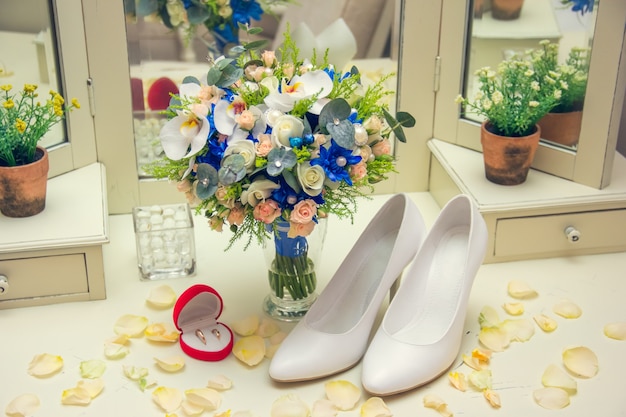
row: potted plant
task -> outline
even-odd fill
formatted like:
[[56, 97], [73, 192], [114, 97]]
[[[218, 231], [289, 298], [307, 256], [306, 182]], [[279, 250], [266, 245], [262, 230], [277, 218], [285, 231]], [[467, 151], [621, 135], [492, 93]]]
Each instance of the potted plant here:
[[589, 48], [572, 47], [564, 64], [559, 64], [558, 59], [559, 45], [546, 40], [539, 42], [540, 48], [530, 51], [530, 56], [535, 72], [535, 77], [539, 82], [555, 73], [560, 73], [560, 86], [562, 93], [558, 104], [538, 122], [541, 128], [543, 138], [567, 146], [573, 146], [577, 144], [580, 132], [582, 117], [582, 112], [587, 84], [589, 64]]
[[456, 102], [464, 106], [463, 112], [476, 113], [484, 118], [481, 128], [481, 138], [487, 179], [497, 184], [512, 185], [523, 183], [526, 178], [540, 139], [540, 128], [536, 123], [559, 102], [561, 91], [559, 87], [560, 74], [555, 73], [540, 84], [535, 78], [532, 63], [524, 57], [514, 56], [513, 58], [500, 62], [496, 72], [489, 67], [480, 68], [476, 73], [479, 84], [479, 88], [473, 102], [460, 95], [456, 98]]
[[43, 136], [55, 125], [63, 119], [68, 111], [81, 107], [76, 99], [72, 99], [70, 104], [66, 105], [63, 97], [56, 92], [50, 91], [49, 99], [43, 103], [38, 100], [37, 86], [33, 84], [25, 84], [23, 90], [13, 94], [13, 86], [0, 84], [0, 212], [9, 217], [28, 217], [41, 212], [45, 207], [45, 201], [48, 167], [48, 155], [46, 149], [37, 145]]

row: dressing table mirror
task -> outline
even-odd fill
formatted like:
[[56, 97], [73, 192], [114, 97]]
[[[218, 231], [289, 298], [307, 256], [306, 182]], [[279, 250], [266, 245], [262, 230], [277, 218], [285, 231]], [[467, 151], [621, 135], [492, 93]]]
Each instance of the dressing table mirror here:
[[[436, 83], [436, 98], [433, 127], [433, 139], [427, 143], [432, 156], [429, 177], [429, 190], [441, 205], [454, 194], [464, 192], [473, 196], [488, 224], [490, 235], [487, 262], [626, 250], [626, 239], [622, 236], [626, 229], [626, 162], [623, 156], [615, 151], [626, 83], [624, 41], [624, 28], [626, 21], [626, 3], [601, 1], [595, 5], [595, 27], [592, 38], [592, 51], [580, 139], [576, 149], [568, 149], [542, 141], [527, 181], [519, 186], [503, 186], [490, 183], [485, 178], [480, 145], [479, 122], [463, 116], [453, 98], [467, 91], [464, 84], [477, 51], [467, 47], [475, 44], [473, 1], [464, 2], [465, 8], [459, 7], [458, 2], [443, 0], [441, 4], [441, 38], [437, 57], [439, 76]], [[549, 0], [526, 0], [524, 7], [540, 2], [554, 4]], [[507, 47], [499, 43], [500, 52]], [[490, 18], [484, 13], [482, 19]]]

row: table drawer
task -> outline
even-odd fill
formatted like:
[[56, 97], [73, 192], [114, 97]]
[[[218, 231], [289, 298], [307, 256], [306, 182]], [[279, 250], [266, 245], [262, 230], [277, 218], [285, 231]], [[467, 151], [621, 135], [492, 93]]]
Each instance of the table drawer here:
[[[540, 257], [576, 255], [586, 253], [595, 253], [626, 250], [626, 209], [610, 210], [561, 214], [498, 219], [496, 223], [494, 255], [498, 257], [536, 255]], [[575, 243], [568, 240], [565, 230], [571, 226], [578, 231], [580, 237]]]
[[85, 293], [89, 293], [85, 255], [81, 253], [71, 254], [0, 260], [0, 274], [7, 278], [8, 285], [5, 291], [0, 294], [0, 305], [3, 301]]

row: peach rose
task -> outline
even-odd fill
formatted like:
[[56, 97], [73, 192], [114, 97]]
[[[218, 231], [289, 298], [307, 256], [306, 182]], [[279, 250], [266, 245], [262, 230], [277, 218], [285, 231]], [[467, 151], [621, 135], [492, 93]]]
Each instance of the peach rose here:
[[363, 159], [362, 161], [355, 165], [350, 166], [349, 170], [350, 176], [354, 181], [358, 181], [364, 178], [367, 174], [367, 169], [366, 164]]
[[290, 222], [290, 228], [287, 234], [288, 238], [294, 238], [298, 236], [302, 236], [305, 237], [309, 235], [315, 229], [316, 223], [312, 221], [304, 224], [300, 223]]
[[219, 186], [216, 191], [215, 195], [219, 203], [231, 209], [234, 205], [234, 198], [228, 198], [228, 191], [225, 186]]
[[238, 226], [242, 224], [245, 216], [245, 214], [242, 206], [238, 204], [235, 205], [235, 206], [231, 208], [229, 213], [227, 217], [227, 222], [228, 220], [229, 224], [233, 224]]
[[286, 78], [291, 79], [293, 76], [295, 72], [295, 68], [293, 64], [291, 63], [284, 63], [282, 67], [283, 73]]
[[266, 67], [272, 67], [276, 61], [276, 56], [275, 51], [272, 51], [266, 50], [261, 54], [261, 59]]
[[259, 202], [254, 208], [253, 213], [255, 220], [261, 221], [266, 224], [270, 224], [277, 218], [281, 215], [281, 210], [278, 205], [276, 201], [268, 199], [263, 202]]
[[191, 181], [187, 179], [186, 179], [179, 181], [176, 185], [177, 189], [179, 192], [183, 192], [185, 193], [191, 191], [193, 185]]
[[252, 111], [248, 110], [243, 110], [241, 113], [235, 116], [235, 120], [239, 125], [240, 128], [244, 130], [251, 131], [254, 126], [256, 119]]
[[213, 216], [208, 221], [210, 229], [215, 231], [222, 232], [223, 230], [223, 219], [217, 216]]
[[372, 147], [372, 151], [375, 156], [388, 155], [391, 153], [391, 144], [389, 140], [385, 139], [377, 143]]
[[270, 136], [269, 134], [260, 134], [258, 137], [259, 142], [256, 145], [256, 154], [261, 157], [266, 157], [272, 149], [272, 145], [271, 141]]
[[317, 212], [317, 206], [315, 202], [311, 199], [307, 199], [301, 201], [296, 204], [291, 212], [289, 219], [291, 223], [299, 223], [303, 224], [310, 223]]

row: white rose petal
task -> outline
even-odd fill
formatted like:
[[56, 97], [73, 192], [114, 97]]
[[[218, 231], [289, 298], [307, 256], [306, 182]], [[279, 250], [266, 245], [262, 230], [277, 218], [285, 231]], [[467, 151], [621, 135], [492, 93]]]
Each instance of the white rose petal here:
[[260, 363], [264, 359], [266, 348], [264, 339], [256, 335], [243, 337], [235, 342], [232, 351], [235, 357], [249, 366], [254, 366]]
[[378, 397], [372, 397], [367, 400], [364, 403], [361, 407], [360, 413], [361, 417], [392, 417], [393, 415], [390, 410], [382, 399]]
[[227, 390], [231, 388], [233, 384], [231, 379], [223, 375], [216, 375], [209, 380], [207, 384], [207, 387], [219, 390]]
[[341, 380], [326, 382], [325, 389], [326, 396], [338, 409], [343, 411], [352, 409], [360, 399], [361, 393], [360, 389], [351, 382], [343, 380]]
[[221, 395], [215, 390], [211, 388], [193, 388], [185, 391], [185, 395], [187, 400], [192, 403], [202, 407], [206, 410], [216, 410], [221, 404]]
[[543, 374], [541, 379], [542, 383], [545, 387], [555, 387], [563, 389], [570, 394], [576, 393], [577, 389], [577, 382], [567, 374], [564, 370], [553, 364], [550, 364], [546, 369]]
[[145, 317], [131, 314], [127, 314], [120, 317], [116, 322], [114, 326], [114, 330], [116, 334], [121, 335], [126, 335], [129, 337], [139, 337], [143, 336], [143, 332], [148, 324], [148, 319]]
[[33, 376], [38, 377], [46, 377], [51, 375], [59, 371], [63, 366], [63, 360], [61, 356], [53, 355], [45, 353], [43, 354], [39, 354], [34, 357], [30, 363], [28, 369], [28, 373]]
[[604, 333], [607, 337], [618, 340], [626, 340], [626, 322], [616, 322], [614, 323], [610, 323], [606, 325], [603, 330]]
[[94, 379], [86, 379], [80, 380], [77, 384], [77, 388], [83, 389], [88, 392], [92, 399], [96, 397], [101, 393], [104, 388], [104, 381], [100, 378], [96, 378]]
[[81, 377], [86, 378], [97, 378], [101, 377], [104, 373], [106, 369], [106, 363], [100, 360], [94, 359], [95, 360], [82, 361], [80, 364], [80, 369]]
[[589, 348], [582, 346], [566, 349], [562, 355], [563, 363], [567, 369], [575, 375], [581, 377], [590, 378], [596, 375], [599, 368], [597, 356]]
[[27, 417], [35, 415], [40, 406], [40, 401], [38, 397], [34, 394], [22, 394], [15, 398], [7, 405], [5, 409], [5, 413], [10, 417]]
[[167, 413], [173, 412], [180, 407], [183, 400], [183, 396], [180, 390], [173, 388], [162, 386], [155, 389], [152, 393], [152, 397], [153, 401]]
[[185, 365], [185, 359], [181, 356], [176, 355], [172, 356], [163, 358], [159, 358], [155, 357], [154, 359], [158, 366], [162, 369], [168, 372], [176, 372], [182, 369]]
[[61, 403], [65, 405], [76, 405], [85, 406], [90, 404], [92, 398], [89, 392], [83, 388], [75, 387], [69, 389], [63, 390], [61, 398]]
[[568, 393], [564, 390], [560, 388], [552, 387], [547, 387], [545, 388], [538, 389], [533, 392], [533, 397], [536, 403], [542, 407], [551, 410], [561, 409], [564, 408], [570, 404], [570, 399]]
[[582, 314], [582, 310], [579, 306], [572, 302], [567, 300], [565, 300], [558, 303], [553, 306], [553, 312], [565, 318], [570, 319], [579, 318]]
[[119, 359], [124, 357], [130, 353], [130, 350], [126, 346], [116, 343], [105, 343], [104, 352], [106, 358], [111, 359]]
[[338, 415], [338, 409], [330, 400], [326, 399], [319, 399], [313, 403], [311, 413], [311, 417], [334, 417]]
[[441, 415], [444, 417], [452, 417], [453, 413], [449, 410], [447, 404], [438, 396], [434, 394], [427, 394], [423, 399], [423, 403], [424, 407], [433, 409], [437, 411]]
[[310, 413], [310, 410], [307, 404], [294, 394], [288, 394], [277, 399], [272, 405], [270, 413], [270, 417], [308, 417]]
[[167, 285], [161, 285], [150, 290], [149, 294], [146, 300], [147, 303], [152, 306], [158, 308], [169, 308], [173, 306], [176, 300], [177, 295], [171, 287]]
[[513, 280], [508, 283], [508, 287], [507, 289], [510, 296], [517, 299], [526, 299], [536, 297], [538, 293], [525, 282], [517, 280]]

